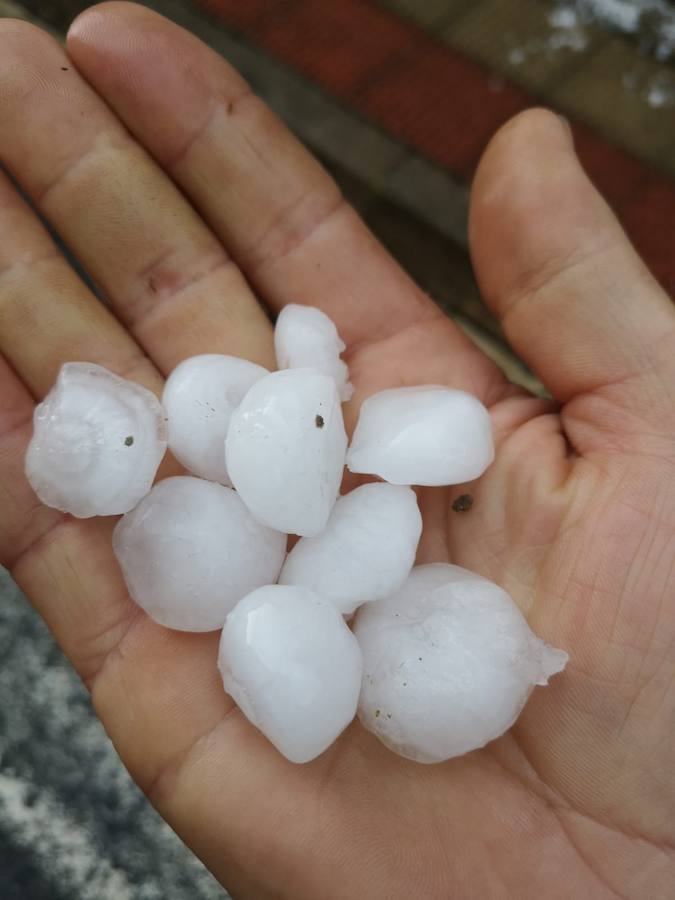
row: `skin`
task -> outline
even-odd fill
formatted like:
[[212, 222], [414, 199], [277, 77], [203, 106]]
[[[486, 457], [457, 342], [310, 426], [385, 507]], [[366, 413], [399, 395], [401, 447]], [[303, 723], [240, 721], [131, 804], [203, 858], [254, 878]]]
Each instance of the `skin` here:
[[[5, 20], [0, 24], [0, 158], [41, 212], [51, 220], [111, 303], [107, 309], [77, 279], [6, 177], [0, 183], [0, 558], [37, 608], [91, 691], [94, 706], [127, 767], [160, 812], [237, 898], [482, 898], [672, 898], [675, 863], [675, 313], [577, 162], [568, 128], [543, 109], [525, 112], [501, 129], [486, 151], [473, 185], [470, 233], [475, 268], [485, 296], [512, 345], [549, 388], [555, 402], [533, 398], [511, 384], [413, 284], [342, 201], [332, 181], [224, 62], [191, 36], [146, 9], [114, 2], [90, 10], [73, 23], [66, 51], [32, 25]], [[345, 341], [356, 394], [346, 413], [351, 426], [362, 398], [385, 386], [434, 382], [471, 390], [491, 408], [498, 442], [498, 460], [478, 483], [420, 494], [426, 528], [419, 561], [450, 559], [497, 581], [511, 592], [539, 636], [572, 654], [566, 673], [535, 693], [513, 731], [483, 750], [427, 768], [396, 758], [355, 723], [325, 755], [303, 767], [288, 763], [248, 724], [221, 689], [215, 663], [218, 636], [173, 633], [151, 623], [129, 600], [111, 550], [112, 520], [77, 521], [39, 505], [22, 475], [32, 411], [66, 360], [93, 360], [160, 392], [163, 377], [189, 354], [225, 351], [273, 366], [270, 313], [291, 301], [319, 305], [335, 320]], [[467, 491], [475, 498], [472, 510], [456, 514], [450, 504]]]

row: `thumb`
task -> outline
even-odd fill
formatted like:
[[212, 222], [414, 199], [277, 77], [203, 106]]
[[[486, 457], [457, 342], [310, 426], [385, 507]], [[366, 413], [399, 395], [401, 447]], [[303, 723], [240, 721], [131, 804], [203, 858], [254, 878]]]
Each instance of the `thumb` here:
[[660, 426], [675, 419], [675, 309], [634, 250], [611, 210], [586, 176], [576, 156], [569, 127], [556, 114], [537, 109], [520, 114], [497, 133], [483, 156], [474, 182], [470, 218], [470, 239], [476, 272], [486, 300], [501, 321], [508, 340], [559, 401], [566, 403], [590, 394], [610, 402], [593, 405], [593, 414], [613, 429], [608, 404], [621, 416], [632, 410], [642, 416], [647, 413]]

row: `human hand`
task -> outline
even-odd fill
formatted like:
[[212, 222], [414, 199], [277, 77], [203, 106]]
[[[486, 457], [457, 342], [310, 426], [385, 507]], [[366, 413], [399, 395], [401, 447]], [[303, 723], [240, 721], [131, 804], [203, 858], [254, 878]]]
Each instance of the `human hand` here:
[[[478, 278], [511, 343], [551, 390], [559, 407], [515, 389], [404, 274], [342, 201], [335, 186], [223, 60], [178, 28], [143, 8], [113, 2], [83, 14], [71, 29], [67, 55], [50, 37], [27, 24], [4, 20], [0, 26], [0, 159], [67, 242], [111, 304], [106, 309], [77, 278], [5, 176], [0, 185], [0, 558], [41, 613], [92, 693], [93, 703], [125, 764], [165, 818], [236, 897], [333, 898], [671, 898], [675, 872], [675, 312], [578, 166], [565, 125], [543, 110], [522, 114], [496, 135], [481, 164], [473, 190], [471, 240]], [[345, 337], [356, 395], [345, 411], [352, 426], [361, 400], [381, 387], [439, 382], [471, 391], [491, 408], [498, 445], [497, 461], [471, 490], [476, 502], [469, 513], [451, 512], [457, 488], [419, 492], [426, 526], [418, 561], [449, 560], [482, 573], [510, 590], [539, 636], [572, 655], [567, 670], [545, 690], [537, 690], [512, 732], [483, 749], [439, 766], [420, 766], [392, 755], [356, 723], [320, 758], [302, 767], [287, 763], [246, 720], [224, 693], [215, 666], [218, 636], [165, 631], [143, 615], [127, 596], [111, 547], [112, 520], [75, 520], [39, 505], [22, 475], [32, 410], [66, 360], [92, 360], [160, 392], [163, 376], [189, 354], [224, 351], [273, 366], [271, 326], [256, 297], [273, 313], [290, 301], [322, 306]]]

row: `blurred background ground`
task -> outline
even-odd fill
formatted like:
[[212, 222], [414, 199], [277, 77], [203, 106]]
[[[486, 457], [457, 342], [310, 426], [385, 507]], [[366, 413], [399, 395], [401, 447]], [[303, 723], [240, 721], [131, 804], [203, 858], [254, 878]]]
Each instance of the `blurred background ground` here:
[[[324, 162], [382, 240], [440, 304], [516, 379], [537, 390], [539, 386], [506, 348], [498, 327], [483, 305], [469, 265], [466, 235], [467, 196], [472, 173], [489, 136], [514, 113], [534, 104], [545, 104], [571, 119], [580, 157], [667, 291], [675, 291], [675, 258], [671, 245], [675, 225], [675, 3], [669, 0], [198, 0], [151, 0], [150, 5], [191, 30], [230, 60]], [[227, 897], [159, 819], [131, 783], [90, 710], [85, 692], [6, 574], [0, 575], [0, 898], [28, 900], [176, 900]], [[0, 15], [32, 19], [62, 37], [71, 19], [88, 4], [73, 0], [0, 0]]]

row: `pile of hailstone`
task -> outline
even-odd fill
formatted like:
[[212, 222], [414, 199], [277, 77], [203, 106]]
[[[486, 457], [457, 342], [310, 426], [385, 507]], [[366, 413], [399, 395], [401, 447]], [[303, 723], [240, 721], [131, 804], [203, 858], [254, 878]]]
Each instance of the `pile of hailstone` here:
[[[65, 363], [51, 392], [37, 408], [26, 463], [27, 478], [43, 503], [78, 517], [122, 515], [114, 531], [113, 546], [131, 596], [158, 624], [194, 633], [222, 629], [218, 662], [225, 688], [249, 720], [291, 761], [306, 762], [323, 752], [356, 716], [394, 752], [421, 762], [438, 762], [482, 746], [512, 726], [533, 688], [564, 668], [568, 656], [536, 638], [509, 595], [494, 583], [455, 565], [438, 564], [413, 567], [423, 526], [413, 485], [457, 485], [478, 478], [494, 459], [489, 413], [474, 396], [434, 385], [388, 389], [366, 399], [349, 448], [340, 404], [353, 394], [335, 325], [318, 309], [288, 305], [279, 317], [274, 337], [279, 371], [271, 372], [243, 359], [211, 354], [186, 359], [170, 374], [161, 403], [148, 391], [91, 363]], [[153, 483], [167, 447], [190, 474]], [[345, 463], [351, 472], [379, 478], [340, 496]], [[300, 536], [287, 554], [287, 535]]]

